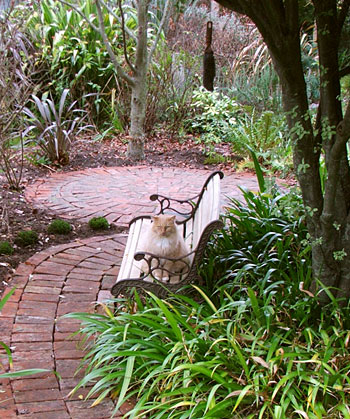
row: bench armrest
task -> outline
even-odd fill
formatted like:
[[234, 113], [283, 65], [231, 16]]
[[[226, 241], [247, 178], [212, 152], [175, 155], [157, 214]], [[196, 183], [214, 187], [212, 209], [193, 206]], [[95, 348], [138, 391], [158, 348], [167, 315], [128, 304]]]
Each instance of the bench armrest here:
[[163, 214], [167, 211], [178, 215], [184, 218], [176, 223], [178, 224], [182, 224], [194, 217], [198, 207], [210, 181], [211, 181], [213, 177], [218, 175], [222, 179], [225, 175], [220, 171], [215, 171], [207, 178], [202, 188], [201, 192], [197, 195], [188, 199], [184, 200], [175, 199], [173, 198], [158, 194], [153, 194], [149, 197], [151, 201], [158, 201], [159, 207], [157, 215]]

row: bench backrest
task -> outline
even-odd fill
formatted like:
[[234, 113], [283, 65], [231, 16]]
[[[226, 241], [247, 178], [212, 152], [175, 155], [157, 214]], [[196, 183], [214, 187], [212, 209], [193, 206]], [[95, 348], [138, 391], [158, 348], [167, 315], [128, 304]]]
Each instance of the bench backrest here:
[[[219, 219], [220, 211], [220, 180], [223, 176], [221, 172], [214, 172], [207, 180], [203, 187], [201, 192], [197, 197], [197, 201], [190, 217], [180, 222], [178, 227], [182, 230], [185, 241], [191, 251], [195, 251], [204, 230], [209, 223]], [[135, 260], [134, 255], [141, 250], [139, 247], [142, 242], [140, 238], [147, 230], [151, 222], [151, 216], [142, 216], [136, 218], [131, 222], [126, 246], [118, 277], [117, 282], [126, 278], [138, 278], [140, 274], [140, 269], [143, 261]]]
[[184, 236], [186, 243], [192, 251], [197, 247], [200, 238], [205, 227], [212, 221], [219, 219], [220, 211], [220, 181], [221, 177], [219, 173], [215, 173], [204, 187], [197, 203], [195, 211], [192, 217], [184, 223]]

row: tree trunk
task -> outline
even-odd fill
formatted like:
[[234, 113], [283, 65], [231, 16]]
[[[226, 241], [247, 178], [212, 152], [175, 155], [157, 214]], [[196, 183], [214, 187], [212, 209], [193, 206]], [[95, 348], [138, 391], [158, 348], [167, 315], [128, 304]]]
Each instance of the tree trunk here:
[[132, 88], [131, 106], [130, 123], [130, 138], [128, 144], [127, 156], [133, 160], [140, 160], [144, 159], [144, 128], [146, 109], [147, 83], [146, 75], [144, 72], [136, 78], [135, 84]]
[[[336, 297], [341, 297], [345, 303], [350, 296], [350, 180], [349, 163], [347, 157], [346, 143], [350, 136], [350, 113], [349, 106], [343, 121], [340, 100], [340, 86], [338, 62], [338, 49], [341, 24], [337, 12], [337, 0], [313, 0], [318, 38], [318, 48], [320, 60], [320, 102], [318, 115], [315, 127], [313, 127], [308, 111], [308, 103], [300, 49], [299, 4], [303, 3], [292, 0], [279, 1], [263, 0], [256, 2], [246, 0], [217, 0], [217, 2], [237, 12], [249, 16], [259, 29], [269, 50], [282, 85], [283, 101], [290, 130], [290, 135], [294, 143], [293, 151], [294, 167], [300, 186], [307, 216], [307, 223], [312, 245], [313, 291], [318, 293], [319, 301], [324, 302], [328, 301], [327, 293], [331, 293]], [[319, 169], [321, 151], [325, 156], [327, 175], [324, 192], [322, 191]], [[348, 5], [344, 2], [344, 14]]]

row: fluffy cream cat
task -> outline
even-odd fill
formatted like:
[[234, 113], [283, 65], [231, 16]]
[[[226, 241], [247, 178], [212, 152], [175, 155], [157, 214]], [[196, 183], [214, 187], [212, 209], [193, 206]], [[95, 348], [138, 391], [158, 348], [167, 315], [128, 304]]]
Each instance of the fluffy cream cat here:
[[[176, 217], [174, 216], [163, 215], [153, 216], [150, 227], [143, 241], [142, 247], [142, 251], [148, 252], [161, 257], [172, 258], [176, 259], [181, 258], [183, 259], [180, 261], [169, 261], [164, 259], [160, 259], [160, 265], [161, 269], [156, 269], [152, 272], [154, 277], [165, 282], [169, 282], [169, 275], [171, 278], [171, 282], [175, 282], [179, 280], [179, 275], [174, 275], [174, 273], [184, 273], [188, 272], [188, 264], [191, 262], [189, 257], [183, 257], [189, 253], [189, 250], [176, 224]], [[147, 262], [144, 260], [142, 268], [143, 272], [147, 272]], [[157, 267], [157, 263], [154, 259], [152, 262], [152, 268]]]

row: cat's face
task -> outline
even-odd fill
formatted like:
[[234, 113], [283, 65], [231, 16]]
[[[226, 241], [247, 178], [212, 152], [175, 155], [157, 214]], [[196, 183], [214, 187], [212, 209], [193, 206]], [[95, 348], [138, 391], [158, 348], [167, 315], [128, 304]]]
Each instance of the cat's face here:
[[160, 215], [152, 217], [152, 231], [156, 234], [161, 237], [169, 237], [175, 233], [176, 233], [176, 231], [175, 216]]

